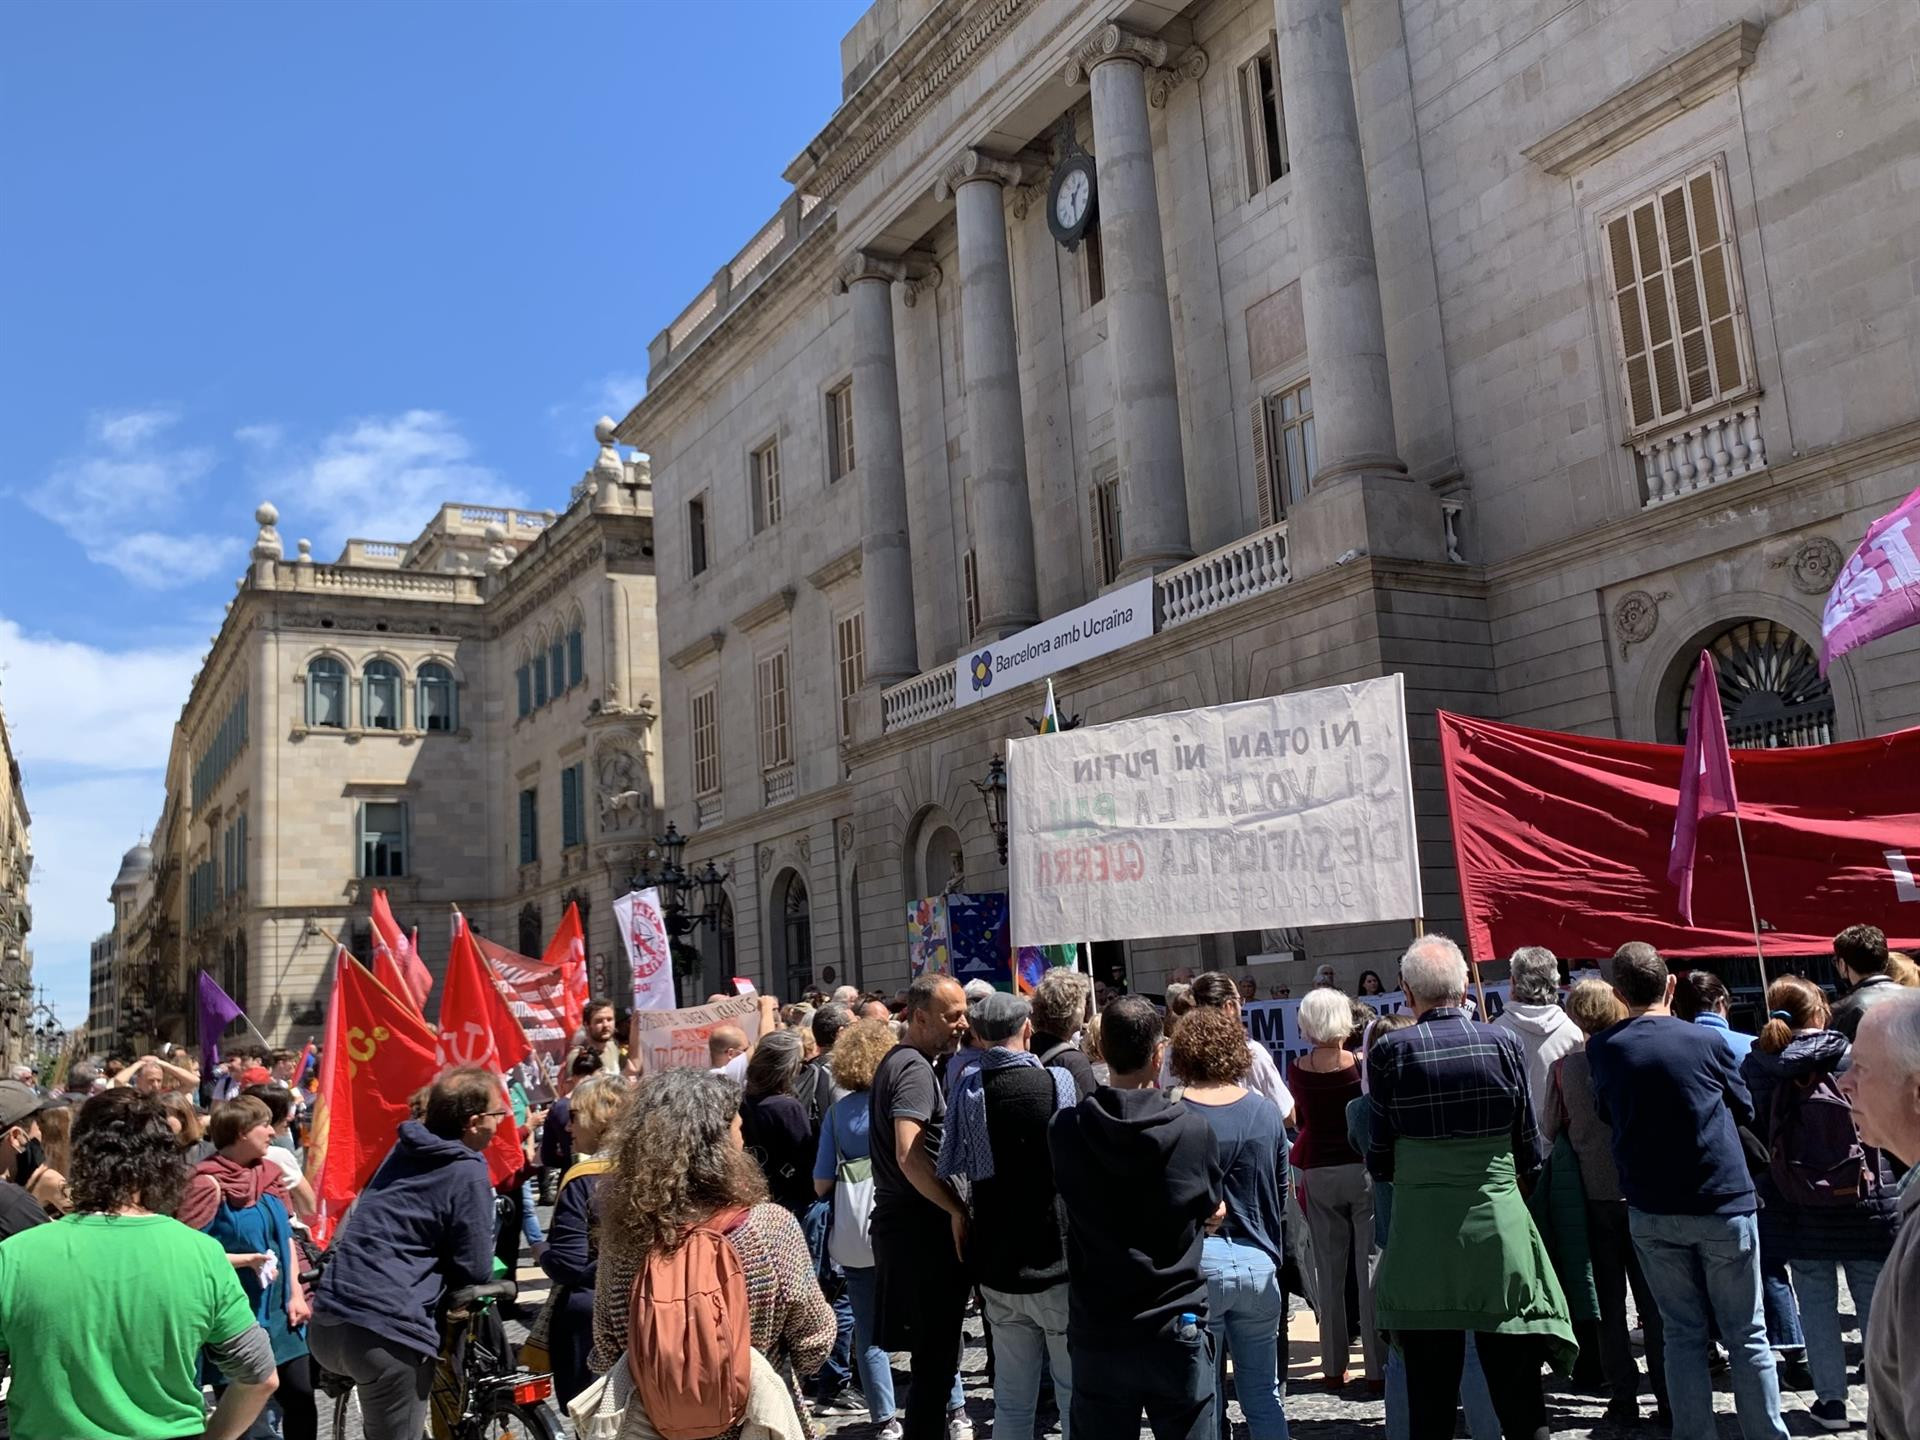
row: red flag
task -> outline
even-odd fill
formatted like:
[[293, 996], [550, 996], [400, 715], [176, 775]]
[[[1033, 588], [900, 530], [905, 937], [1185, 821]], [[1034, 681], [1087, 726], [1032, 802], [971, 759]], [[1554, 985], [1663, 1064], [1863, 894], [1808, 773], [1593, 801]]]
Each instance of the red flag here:
[[[456, 914], [448, 967], [441, 997], [439, 1051], [442, 1065], [480, 1065], [498, 1074], [528, 1058], [532, 1050], [507, 1001], [502, 997], [476, 947], [464, 917]], [[518, 1172], [524, 1163], [518, 1129], [510, 1115], [502, 1123], [487, 1153], [490, 1179], [497, 1186]]]
[[565, 978], [567, 1009], [565, 1020], [569, 1036], [581, 1026], [589, 992], [583, 930], [576, 902], [570, 902], [564, 916], [542, 957], [543, 963], [559, 969]]
[[440, 1069], [433, 1033], [402, 999], [392, 994], [343, 948], [338, 946], [315, 1108], [309, 1134], [306, 1172], [329, 1226], [366, 1184], [393, 1144], [398, 1127], [409, 1117], [409, 1097], [433, 1080]]
[[[395, 993], [410, 999], [424, 1014], [424, 1005], [432, 987], [432, 974], [418, 956], [416, 944], [403, 935], [391, 911], [386, 892], [375, 888], [371, 903], [375, 972], [391, 988], [396, 988], [390, 974], [399, 980]], [[386, 963], [383, 969], [383, 951]]]
[[[1606, 957], [1624, 940], [1646, 940], [1671, 958], [1738, 954], [1753, 941], [1739, 864], [1703, 864], [1695, 874], [1698, 927], [1680, 923], [1667, 874], [1683, 758], [1683, 748], [1559, 733], [1440, 713], [1443, 765], [1469, 950], [1480, 961], [1504, 956], [1520, 945], [1543, 945], [1565, 957]], [[1830, 954], [1833, 934], [1865, 917], [1885, 930], [1897, 949], [1920, 944], [1920, 736], [1919, 728], [1834, 745], [1731, 751], [1740, 800], [1739, 816], [1769, 957]]]
[[1678, 912], [1686, 924], [1693, 925], [1693, 881], [1701, 822], [1710, 816], [1737, 812], [1737, 798], [1715, 667], [1710, 653], [1703, 649], [1699, 658], [1680, 779], [1679, 795], [1668, 866], [1668, 879], [1678, 887]]

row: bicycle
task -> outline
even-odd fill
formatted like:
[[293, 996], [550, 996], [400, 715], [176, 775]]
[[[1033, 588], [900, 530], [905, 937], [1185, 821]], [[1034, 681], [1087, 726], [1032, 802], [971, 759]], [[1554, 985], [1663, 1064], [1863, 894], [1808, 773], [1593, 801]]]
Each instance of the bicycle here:
[[[434, 1380], [428, 1432], [437, 1440], [558, 1440], [554, 1417], [547, 1405], [553, 1394], [552, 1374], [531, 1372], [519, 1366], [498, 1305], [515, 1297], [518, 1285], [510, 1278], [454, 1290], [448, 1294], [447, 1339]], [[331, 1440], [361, 1440], [354, 1381], [314, 1364], [314, 1388], [332, 1401]], [[323, 1251], [302, 1278], [310, 1288], [326, 1261]]]

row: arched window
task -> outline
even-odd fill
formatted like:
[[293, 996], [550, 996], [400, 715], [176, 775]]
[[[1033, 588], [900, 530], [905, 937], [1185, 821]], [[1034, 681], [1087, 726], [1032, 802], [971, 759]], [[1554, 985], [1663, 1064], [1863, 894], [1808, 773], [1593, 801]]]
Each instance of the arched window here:
[[544, 646], [544, 638], [537, 645], [531, 660], [531, 668], [533, 680], [533, 701], [535, 710], [544, 707], [548, 702], [550, 693], [549, 686], [549, 677]]
[[565, 637], [557, 629], [553, 634], [548, 651], [548, 665], [550, 672], [552, 694], [556, 699], [568, 690], [565, 659]]
[[416, 711], [418, 728], [431, 732], [450, 732], [458, 728], [457, 707], [457, 690], [453, 675], [447, 667], [437, 663], [427, 663], [418, 670]]
[[398, 730], [400, 722], [401, 694], [401, 675], [397, 666], [386, 660], [375, 660], [367, 663], [363, 671], [363, 724], [366, 729]]
[[519, 950], [521, 954], [537, 957], [542, 953], [543, 931], [541, 910], [537, 905], [529, 903], [523, 906], [518, 918], [518, 934]]
[[582, 621], [576, 616], [566, 638], [568, 677], [568, 689], [580, 684], [584, 681], [584, 638]]
[[307, 668], [307, 723], [309, 727], [344, 728], [346, 723], [346, 666], [334, 657], [322, 656], [311, 661]]
[[[1744, 619], [1728, 627], [1704, 645], [1713, 658], [1729, 744], [1737, 748], [1780, 748], [1833, 743], [1835, 708], [1830, 682], [1819, 673], [1817, 658], [1809, 643], [1785, 625], [1762, 619]], [[1676, 663], [1684, 665], [1687, 677], [1679, 697], [1678, 730], [1684, 742], [1697, 680], [1697, 651], [1690, 648]]]
[[517, 692], [517, 713], [520, 718], [525, 718], [532, 710], [532, 687], [530, 666], [524, 651], [522, 651], [515, 673]]

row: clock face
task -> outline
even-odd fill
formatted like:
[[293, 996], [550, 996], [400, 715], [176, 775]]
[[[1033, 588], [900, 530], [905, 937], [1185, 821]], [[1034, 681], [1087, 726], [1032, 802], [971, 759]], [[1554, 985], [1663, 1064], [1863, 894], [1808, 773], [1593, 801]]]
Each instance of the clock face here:
[[1055, 200], [1055, 217], [1061, 229], [1070, 230], [1078, 227], [1086, 215], [1091, 197], [1091, 183], [1085, 168], [1075, 168], [1063, 178]]

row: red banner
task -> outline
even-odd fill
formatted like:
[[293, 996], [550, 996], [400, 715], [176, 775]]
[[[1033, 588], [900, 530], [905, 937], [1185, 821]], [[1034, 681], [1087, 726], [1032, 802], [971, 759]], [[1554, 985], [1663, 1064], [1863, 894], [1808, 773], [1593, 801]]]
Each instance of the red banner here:
[[440, 1069], [433, 1034], [403, 998], [394, 995], [343, 949], [337, 949], [317, 1099], [309, 1137], [306, 1167], [328, 1229], [369, 1180], [394, 1143], [399, 1125], [408, 1118], [410, 1096], [434, 1080]]
[[581, 1005], [573, 1000], [566, 970], [533, 959], [476, 935], [474, 940], [533, 1052], [532, 1061], [539, 1067], [542, 1084], [551, 1093], [574, 1031], [579, 1028]]
[[[1528, 729], [1440, 712], [1442, 750], [1470, 955], [1486, 961], [1533, 943], [1570, 958], [1603, 958], [1627, 940], [1647, 941], [1671, 957], [1752, 954], [1751, 921], [1731, 814], [1700, 821], [1691, 928], [1678, 919], [1678, 895], [1667, 876], [1683, 749]], [[1920, 941], [1920, 728], [1871, 739], [1820, 747], [1732, 751], [1740, 819], [1768, 956], [1826, 954], [1836, 932], [1854, 922], [1879, 925], [1900, 948]]]
[[[509, 1006], [490, 976], [463, 916], [456, 914], [448, 966], [441, 996], [439, 1054], [445, 1066], [477, 1065], [502, 1075], [507, 1068], [526, 1060], [532, 1051]], [[490, 1178], [496, 1186], [516, 1173], [524, 1163], [518, 1129], [511, 1115], [502, 1120], [487, 1154]]]

